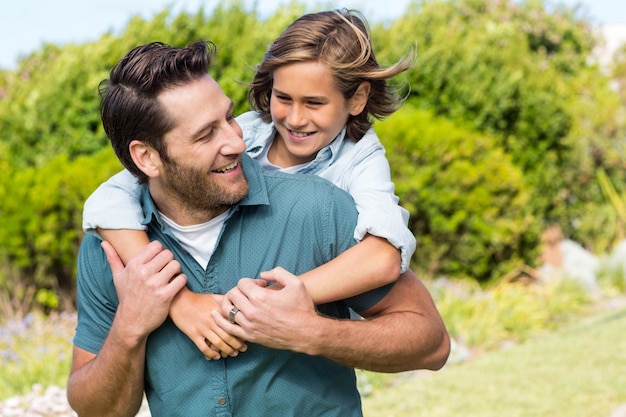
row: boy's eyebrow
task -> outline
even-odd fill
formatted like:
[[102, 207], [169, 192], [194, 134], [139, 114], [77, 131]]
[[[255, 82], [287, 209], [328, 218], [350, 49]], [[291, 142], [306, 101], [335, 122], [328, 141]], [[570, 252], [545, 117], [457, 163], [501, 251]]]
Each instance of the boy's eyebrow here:
[[[305, 99], [310, 100], [316, 100], [321, 101], [326, 99], [326, 96], [320, 95], [312, 95], [310, 96], [304, 96]], [[284, 95], [290, 97], [291, 97], [291, 95], [283, 92], [281, 90], [274, 88], [272, 88], [272, 94], [277, 94]]]

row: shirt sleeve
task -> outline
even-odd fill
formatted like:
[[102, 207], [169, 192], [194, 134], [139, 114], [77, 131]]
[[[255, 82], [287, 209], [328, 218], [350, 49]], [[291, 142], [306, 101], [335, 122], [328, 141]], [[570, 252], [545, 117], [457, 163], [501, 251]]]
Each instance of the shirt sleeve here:
[[77, 300], [78, 322], [73, 342], [75, 346], [95, 354], [99, 352], [108, 334], [114, 318], [118, 303], [117, 296], [109, 266], [104, 253], [100, 246], [100, 240], [92, 236], [88, 235], [83, 239], [78, 256], [77, 275]]
[[140, 185], [135, 177], [128, 170], [123, 170], [99, 186], [90, 196], [85, 203], [83, 211], [83, 231], [99, 237], [96, 228], [109, 229], [123, 229], [144, 230], [147, 228], [142, 223], [145, 218], [141, 204], [141, 196], [144, 186]]
[[357, 225], [354, 232], [355, 239], [362, 240], [366, 234], [370, 234], [387, 239], [390, 243], [401, 251], [401, 272], [408, 270], [411, 257], [415, 251], [416, 241], [414, 236], [408, 227], [409, 213], [406, 209], [399, 205], [399, 198], [395, 193], [395, 187], [390, 177], [390, 167], [385, 155], [385, 149], [376, 137], [376, 141], [370, 144], [361, 151], [358, 158], [354, 163], [347, 189], [354, 199], [359, 213]]
[[[323, 237], [328, 240], [325, 244], [333, 249], [329, 260], [335, 257], [356, 244], [353, 236], [355, 214], [353, 198], [342, 190], [332, 187], [333, 197], [324, 200], [330, 205], [331, 209], [323, 222], [327, 227], [320, 229], [324, 230]], [[384, 298], [393, 286], [393, 283], [358, 295], [344, 300], [343, 303], [357, 312], [367, 310]]]

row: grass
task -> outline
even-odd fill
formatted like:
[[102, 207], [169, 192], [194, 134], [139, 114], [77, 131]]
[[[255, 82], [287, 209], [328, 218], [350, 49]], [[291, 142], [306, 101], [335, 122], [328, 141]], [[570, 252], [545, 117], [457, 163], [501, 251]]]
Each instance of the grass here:
[[0, 329], [0, 358], [2, 365], [0, 369], [0, 401], [9, 397], [30, 392], [36, 384], [46, 387], [51, 386], [65, 386], [69, 373], [71, 361], [71, 341], [76, 320], [75, 315], [67, 314], [54, 314], [47, 317], [37, 313], [31, 313], [20, 319], [14, 318], [8, 320]]
[[436, 373], [420, 372], [397, 378], [394, 385], [377, 390], [363, 400], [365, 417], [417, 417], [480, 416], [534, 417], [549, 416], [588, 417], [607, 416], [620, 405], [626, 403], [626, 373], [623, 368], [626, 363], [626, 308], [582, 320], [568, 327], [512, 347], [491, 352], [464, 363], [448, 366]]

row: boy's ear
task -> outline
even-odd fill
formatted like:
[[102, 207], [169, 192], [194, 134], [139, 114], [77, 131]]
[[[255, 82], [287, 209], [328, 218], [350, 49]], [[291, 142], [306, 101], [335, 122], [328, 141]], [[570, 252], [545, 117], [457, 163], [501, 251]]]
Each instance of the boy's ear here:
[[157, 177], [159, 175], [162, 164], [159, 154], [155, 149], [141, 141], [137, 140], [132, 140], [129, 146], [130, 154], [136, 166], [146, 175], [151, 178]]
[[367, 103], [369, 97], [370, 89], [370, 82], [365, 81], [360, 84], [352, 98], [350, 99], [349, 108], [349, 113], [353, 116], [359, 115], [364, 109]]

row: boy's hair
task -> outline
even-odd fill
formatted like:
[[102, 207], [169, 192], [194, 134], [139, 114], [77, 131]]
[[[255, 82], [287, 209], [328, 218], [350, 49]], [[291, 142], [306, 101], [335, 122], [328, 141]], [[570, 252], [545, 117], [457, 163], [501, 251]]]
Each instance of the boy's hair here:
[[101, 99], [101, 117], [105, 131], [111, 142], [113, 148], [121, 163], [143, 183], [147, 183], [147, 176], [135, 166], [130, 154], [129, 145], [132, 140], [140, 140], [156, 150], [163, 160], [167, 160], [167, 151], [163, 138], [166, 133], [174, 127], [173, 122], [157, 98], [163, 90], [186, 84], [207, 74], [208, 69], [215, 56], [216, 48], [213, 43], [204, 41], [195, 41], [185, 48], [172, 47], [160, 42], [154, 42], [136, 47], [127, 53], [111, 70], [109, 78], [102, 81], [99, 86], [99, 92]]
[[273, 72], [280, 67], [292, 63], [313, 61], [322, 63], [329, 69], [335, 85], [346, 100], [352, 98], [360, 84], [365, 81], [370, 83], [370, 92], [367, 103], [362, 113], [356, 116], [350, 116], [347, 123], [347, 136], [353, 140], [360, 140], [373, 123], [372, 117], [381, 119], [397, 110], [402, 101], [388, 84], [386, 80], [410, 68], [414, 62], [413, 51], [388, 68], [381, 68], [374, 55], [369, 29], [365, 19], [358, 11], [342, 9], [303, 15], [295, 21], [270, 45], [261, 62], [256, 68], [256, 73], [250, 86], [248, 97], [250, 107], [260, 113], [264, 121], [271, 122], [270, 101], [273, 85]]

